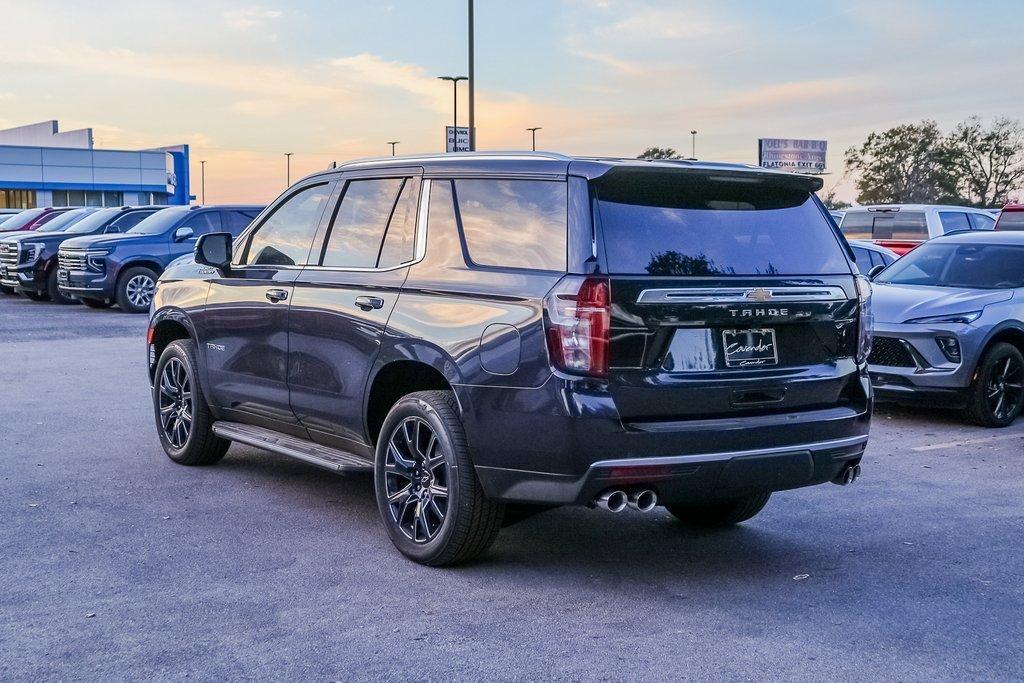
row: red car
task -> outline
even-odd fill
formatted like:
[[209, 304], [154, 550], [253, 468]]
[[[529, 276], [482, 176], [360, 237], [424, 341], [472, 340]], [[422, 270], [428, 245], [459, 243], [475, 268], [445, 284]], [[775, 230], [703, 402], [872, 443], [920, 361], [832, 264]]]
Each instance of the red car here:
[[43, 225], [62, 213], [78, 207], [63, 207], [55, 208], [47, 207], [26, 210], [19, 213], [0, 224], [0, 234], [24, 231], [32, 231]]
[[995, 227], [996, 230], [1024, 230], [1024, 204], [1009, 204], [1004, 206], [997, 220]]

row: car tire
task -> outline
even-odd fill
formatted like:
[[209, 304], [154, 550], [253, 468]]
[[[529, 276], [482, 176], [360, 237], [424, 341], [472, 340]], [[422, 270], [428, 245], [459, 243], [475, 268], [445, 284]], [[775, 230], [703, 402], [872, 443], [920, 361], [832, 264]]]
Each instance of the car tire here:
[[56, 303], [64, 305], [68, 305], [77, 303], [77, 301], [61, 292], [58, 285], [58, 273], [56, 268], [52, 268], [47, 278], [47, 293], [50, 300]]
[[383, 424], [376, 448], [375, 467], [375, 489], [379, 512], [388, 534], [397, 549], [412, 561], [429, 566], [448, 566], [468, 561], [482, 555], [494, 541], [502, 525], [504, 505], [487, 497], [483, 491], [470, 458], [468, 446], [455, 395], [450, 391], [424, 391], [406, 395], [392, 407]]
[[1007, 427], [1019, 416], [1024, 405], [1024, 355], [1013, 345], [1006, 343], [997, 343], [986, 352], [979, 363], [967, 392], [967, 416], [972, 423], [988, 427]]
[[49, 301], [49, 296], [44, 293], [33, 291], [24, 290], [23, 294], [32, 301], [39, 302]]
[[143, 313], [148, 312], [158, 276], [156, 272], [149, 268], [138, 266], [127, 269], [118, 280], [116, 291], [116, 300], [118, 305], [123, 311], [131, 313]]
[[710, 504], [696, 505], [683, 504], [666, 506], [669, 512], [685, 525], [694, 528], [720, 528], [740, 523], [750, 519], [759, 513], [765, 506], [770, 498], [771, 492], [761, 492], [742, 497]]
[[189, 339], [172, 341], [164, 350], [159, 359], [155, 373], [152, 399], [158, 435], [165, 452], [172, 461], [184, 465], [207, 465], [215, 463], [224, 456], [230, 445], [230, 441], [217, 437], [212, 430], [214, 419], [206, 402], [200, 383], [194, 343]]
[[99, 309], [105, 309], [113, 306], [113, 302], [108, 299], [99, 299], [88, 297], [83, 297], [78, 299], [85, 305], [90, 308]]

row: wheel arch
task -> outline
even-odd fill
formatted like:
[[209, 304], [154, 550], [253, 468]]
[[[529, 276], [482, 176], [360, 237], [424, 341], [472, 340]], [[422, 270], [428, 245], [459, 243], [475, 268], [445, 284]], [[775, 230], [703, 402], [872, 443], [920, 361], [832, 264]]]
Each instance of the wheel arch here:
[[149, 355], [148, 370], [151, 381], [153, 380], [156, 365], [161, 355], [168, 345], [174, 341], [182, 339], [190, 339], [196, 344], [198, 338], [195, 328], [191, 320], [185, 312], [178, 309], [171, 308], [158, 311], [150, 322], [148, 336]]
[[1008, 343], [1014, 346], [1024, 355], [1024, 325], [1016, 324], [1013, 322], [1007, 322], [995, 328], [986, 339], [975, 363], [975, 367], [972, 373], [972, 380], [976, 377], [981, 361], [991, 348], [998, 343]]
[[423, 343], [402, 343], [379, 355], [364, 392], [364, 427], [370, 444], [375, 445], [385, 418], [391, 407], [403, 396], [417, 391], [434, 390], [454, 391], [461, 413], [464, 399], [458, 395], [457, 387], [461, 379], [454, 360], [439, 348]]

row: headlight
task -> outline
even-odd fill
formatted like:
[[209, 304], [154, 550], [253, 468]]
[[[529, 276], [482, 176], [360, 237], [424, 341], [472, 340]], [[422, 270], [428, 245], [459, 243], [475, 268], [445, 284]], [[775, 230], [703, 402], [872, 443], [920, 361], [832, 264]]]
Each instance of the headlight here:
[[105, 258], [110, 252], [109, 248], [105, 250], [88, 250], [85, 255], [88, 267], [93, 270], [101, 272], [105, 270]]
[[870, 353], [873, 335], [873, 316], [871, 308], [871, 300], [872, 290], [870, 281], [866, 277], [858, 276], [856, 280], [856, 284], [859, 302], [858, 333], [856, 360], [858, 364], [866, 361]]
[[26, 243], [22, 245], [23, 249], [20, 255], [19, 262], [23, 264], [31, 264], [36, 262], [39, 258], [43, 250], [45, 245], [41, 243]]
[[932, 316], [909, 319], [903, 322], [906, 324], [931, 323], [943, 323], [968, 324], [975, 321], [982, 315], [982, 310], [970, 312]]

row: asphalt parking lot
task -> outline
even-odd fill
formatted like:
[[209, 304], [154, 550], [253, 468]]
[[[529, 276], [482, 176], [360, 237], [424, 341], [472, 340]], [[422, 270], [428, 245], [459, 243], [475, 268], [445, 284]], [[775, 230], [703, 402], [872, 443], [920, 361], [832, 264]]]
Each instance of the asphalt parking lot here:
[[471, 566], [435, 570], [408, 563], [393, 549], [378, 521], [369, 476], [341, 477], [237, 444], [214, 468], [181, 468], [165, 458], [155, 435], [144, 365], [145, 316], [36, 303], [4, 296], [0, 300], [0, 444], [0, 680], [158, 678], [466, 679], [507, 678], [692, 679], [1019, 679], [1024, 676], [1024, 419], [1005, 431], [970, 427], [940, 410], [879, 409], [861, 480], [851, 487], [823, 486], [777, 494], [758, 518], [730, 531], [704, 534], [685, 531], [660, 509], [648, 515], [569, 508], [546, 513], [504, 530], [489, 555]]

